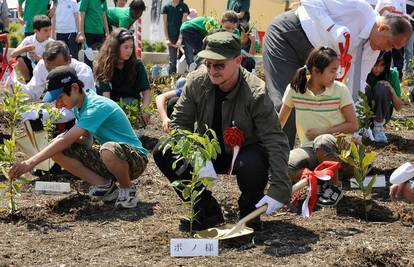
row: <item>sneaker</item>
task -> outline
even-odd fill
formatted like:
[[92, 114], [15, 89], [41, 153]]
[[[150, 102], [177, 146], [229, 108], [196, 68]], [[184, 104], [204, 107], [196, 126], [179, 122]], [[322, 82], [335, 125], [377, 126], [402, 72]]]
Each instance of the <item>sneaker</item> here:
[[342, 190], [335, 186], [331, 185], [327, 186], [324, 192], [321, 197], [318, 198], [318, 205], [323, 206], [335, 206], [340, 201], [343, 196], [343, 194]]
[[111, 182], [106, 185], [92, 186], [90, 186], [88, 195], [93, 199], [96, 200], [101, 200], [105, 202], [110, 202], [118, 198], [118, 188], [115, 183], [115, 181], [111, 180]]
[[384, 131], [384, 127], [382, 126], [375, 126], [373, 129], [373, 133], [375, 142], [382, 143], [387, 143], [388, 141]]
[[120, 188], [118, 197], [115, 203], [115, 207], [120, 208], [132, 208], [136, 207], [138, 202], [138, 198], [136, 190], [133, 188]]

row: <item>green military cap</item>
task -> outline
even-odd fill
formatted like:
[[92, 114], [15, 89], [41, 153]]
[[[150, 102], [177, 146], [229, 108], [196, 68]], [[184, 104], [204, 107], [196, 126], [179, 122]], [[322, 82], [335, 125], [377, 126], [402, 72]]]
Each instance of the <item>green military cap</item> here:
[[204, 50], [200, 51], [198, 54], [199, 57], [209, 59], [218, 60], [222, 60], [230, 58], [237, 56], [241, 54], [241, 43], [239, 37], [229, 32], [217, 32], [206, 37], [207, 44]]

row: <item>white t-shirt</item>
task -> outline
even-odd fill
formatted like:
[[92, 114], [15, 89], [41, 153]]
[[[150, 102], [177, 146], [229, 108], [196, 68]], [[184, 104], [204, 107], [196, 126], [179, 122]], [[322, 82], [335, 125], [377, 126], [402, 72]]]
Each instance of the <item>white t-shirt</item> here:
[[[28, 36], [25, 38], [23, 40], [16, 49], [16, 50], [19, 49], [28, 45], [34, 45], [35, 47], [35, 53], [41, 58], [45, 47], [48, 42], [52, 41], [54, 40], [50, 38], [42, 42], [37, 41], [37, 40], [35, 36], [37, 35], [35, 34]], [[30, 59], [29, 53], [23, 53], [26, 54]]]
[[77, 30], [75, 18], [77, 15], [79, 11], [79, 7], [76, 1], [77, 0], [58, 0], [56, 10], [56, 17], [55, 21], [56, 25], [56, 33], [70, 33], [77, 32]]

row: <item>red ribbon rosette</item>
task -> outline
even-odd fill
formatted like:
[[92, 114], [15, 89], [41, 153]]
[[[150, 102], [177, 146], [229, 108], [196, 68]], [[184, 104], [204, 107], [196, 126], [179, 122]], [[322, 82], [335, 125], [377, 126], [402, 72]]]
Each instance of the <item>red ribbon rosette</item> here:
[[[330, 180], [335, 174], [338, 169], [340, 168], [341, 164], [335, 161], [324, 161], [316, 167], [314, 171], [308, 170], [310, 169], [305, 168], [302, 173], [301, 179], [307, 179], [309, 187], [308, 188], [307, 196], [302, 206], [302, 217], [309, 218], [314, 208], [317, 201], [317, 189], [318, 179], [326, 181]], [[291, 204], [293, 204], [299, 199], [300, 195], [299, 193]]]
[[232, 160], [230, 168], [227, 175], [231, 175], [232, 173], [233, 168], [235, 160], [240, 150], [241, 145], [244, 141], [244, 135], [242, 131], [236, 127], [230, 127], [225, 130], [223, 135], [224, 143], [230, 146], [232, 150]]
[[339, 43], [340, 57], [340, 67], [338, 75], [337, 80], [341, 82], [345, 79], [350, 69], [352, 60], [352, 56], [348, 53], [350, 45], [350, 35], [351, 34], [347, 33], [344, 35], [346, 40], [345, 42], [345, 46], [343, 43]]

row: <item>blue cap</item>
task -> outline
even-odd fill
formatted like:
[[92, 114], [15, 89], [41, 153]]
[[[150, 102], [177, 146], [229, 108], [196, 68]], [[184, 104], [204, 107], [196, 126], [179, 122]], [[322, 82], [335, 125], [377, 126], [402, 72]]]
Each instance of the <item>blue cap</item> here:
[[51, 102], [55, 101], [59, 97], [62, 92], [63, 94], [63, 88], [58, 88], [51, 91], [49, 91], [44, 95], [43, 100], [45, 102]]

